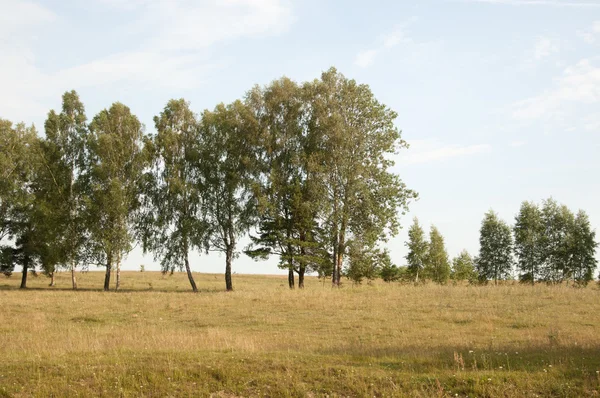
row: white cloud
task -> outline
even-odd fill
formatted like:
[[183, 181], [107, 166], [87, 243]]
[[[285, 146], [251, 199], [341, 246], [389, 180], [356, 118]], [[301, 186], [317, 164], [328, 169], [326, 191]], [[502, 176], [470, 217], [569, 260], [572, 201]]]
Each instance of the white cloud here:
[[523, 120], [550, 119], [554, 118], [559, 119], [574, 111], [573, 107], [579, 107], [589, 105], [594, 105], [600, 102], [600, 67], [594, 66], [589, 59], [582, 59], [576, 65], [569, 67], [564, 71], [563, 75], [558, 78], [553, 88], [539, 95], [515, 103], [512, 107], [512, 116], [516, 119]]
[[404, 32], [404, 28], [411, 23], [415, 22], [417, 18], [413, 17], [407, 22], [396, 27], [392, 32], [382, 35], [379, 39], [377, 45], [370, 49], [359, 52], [355, 58], [354, 64], [362, 68], [366, 68], [374, 64], [375, 60], [378, 55], [386, 50], [389, 50], [401, 44], [413, 43], [412, 39], [406, 36]]
[[[2, 57], [0, 64], [0, 85], [4, 94], [0, 97], [0, 116], [10, 117], [16, 120], [28, 120], [34, 115], [45, 114], [49, 97], [54, 98], [64, 90], [76, 87], [101, 87], [108, 84], [126, 81], [147, 88], [195, 88], [207, 78], [207, 71], [222, 63], [218, 60], [211, 60], [207, 48], [218, 43], [248, 38], [279, 34], [287, 29], [293, 21], [291, 8], [286, 0], [232, 0], [210, 1], [176, 0], [94, 0], [91, 4], [102, 9], [116, 8], [120, 13], [127, 13], [126, 23], [110, 27], [123, 32], [122, 37], [126, 38], [118, 52], [98, 54], [97, 58], [53, 71], [41, 67], [32, 48], [58, 18], [54, 12], [32, 1], [14, 1], [0, 0], [0, 53]], [[67, 16], [61, 16], [61, 22], [69, 23]], [[129, 46], [133, 51], [126, 51]]]
[[363, 68], [369, 67], [373, 64], [378, 53], [378, 50], [369, 50], [361, 52], [356, 56], [355, 64], [360, 67]]
[[600, 8], [600, 4], [595, 0], [581, 0], [577, 1], [569, 0], [463, 0], [463, 2], [474, 3], [482, 3], [503, 5], [522, 6], [540, 6], [563, 7], [586, 8]]
[[512, 141], [510, 144], [511, 147], [516, 148], [521, 147], [526, 145], [528, 143], [525, 141], [518, 140], [516, 141]]
[[592, 26], [589, 30], [581, 31], [577, 31], [577, 35], [585, 41], [586, 43], [591, 44], [595, 43], [596, 39], [596, 36], [600, 36], [600, 21], [595, 21], [592, 25]]
[[535, 46], [534, 55], [534, 59], [538, 61], [551, 55], [559, 52], [559, 46], [557, 42], [547, 37], [538, 37]]
[[411, 142], [410, 149], [407, 151], [405, 156], [402, 156], [399, 162], [401, 164], [419, 164], [443, 161], [448, 159], [468, 156], [490, 152], [492, 148], [487, 144], [465, 145], [447, 145], [435, 140], [417, 140]]
[[[22, 1], [0, 0], [0, 8], [2, 11], [0, 14], [0, 39], [9, 38], [13, 40], [23, 36], [24, 30], [40, 24], [55, 21], [56, 15], [51, 11], [43, 6], [31, 1]], [[14, 32], [19, 34], [13, 36]]]

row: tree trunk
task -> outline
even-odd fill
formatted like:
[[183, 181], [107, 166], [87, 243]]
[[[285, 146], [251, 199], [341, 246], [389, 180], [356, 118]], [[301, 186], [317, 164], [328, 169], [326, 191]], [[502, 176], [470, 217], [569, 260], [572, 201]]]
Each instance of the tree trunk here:
[[225, 275], [226, 289], [227, 291], [231, 291], [233, 290], [231, 273], [231, 267], [233, 256], [233, 249], [232, 247], [228, 247], [226, 251], [226, 266]]
[[335, 287], [337, 286], [337, 278], [336, 274], [337, 266], [337, 250], [338, 246], [336, 241], [334, 244], [332, 262], [332, 286]]
[[78, 287], [77, 287], [75, 263], [74, 259], [72, 259], [71, 262], [71, 270], [72, 284], [73, 290], [77, 290]]
[[52, 272], [50, 274], [51, 281], [49, 285], [50, 287], [54, 287], [55, 285], [55, 274], [56, 273]]
[[194, 293], [198, 292], [197, 286], [193, 277], [191, 269], [189, 263], [188, 254], [186, 250], [185, 257], [185, 266], [188, 278]]
[[105, 274], [104, 287], [104, 291], [109, 291], [110, 289], [110, 281], [112, 269], [112, 258], [108, 255], [107, 261]]
[[29, 262], [28, 258], [25, 258], [22, 271], [22, 278], [21, 282], [20, 289], [24, 289], [28, 286], [26, 286], [27, 282], [27, 276], [28, 272]]
[[419, 269], [417, 268], [415, 283], [418, 283], [419, 277]]
[[288, 282], [290, 290], [295, 288], [294, 271], [292, 266], [290, 265], [288, 269]]
[[299, 275], [298, 280], [298, 287], [301, 289], [305, 288], [304, 287], [304, 286], [305, 266], [300, 266], [298, 274]]
[[119, 254], [117, 254], [116, 261], [116, 284], [115, 291], [118, 291], [120, 287], [120, 271], [121, 259], [121, 255]]
[[338, 252], [337, 263], [337, 278], [336, 285], [339, 286], [340, 286], [341, 282], [341, 275], [342, 271], [343, 257], [342, 253]]

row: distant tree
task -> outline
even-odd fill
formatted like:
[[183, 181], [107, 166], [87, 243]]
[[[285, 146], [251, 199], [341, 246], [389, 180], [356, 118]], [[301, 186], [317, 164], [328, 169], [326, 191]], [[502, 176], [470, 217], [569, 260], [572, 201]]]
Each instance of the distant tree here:
[[523, 282], [534, 284], [536, 280], [541, 278], [544, 270], [545, 229], [541, 211], [536, 204], [529, 202], [523, 202], [519, 213], [516, 217], [513, 229], [514, 233], [515, 254], [517, 258], [517, 268], [520, 272], [519, 279]]
[[567, 207], [550, 198], [543, 202], [542, 211], [542, 218], [544, 225], [544, 237], [543, 257], [544, 265], [541, 277], [542, 280], [552, 283], [558, 283], [570, 279], [572, 273], [570, 260], [571, 252], [569, 248], [571, 241], [569, 237], [570, 232], [575, 221], [575, 216]]
[[580, 284], [587, 285], [593, 278], [593, 273], [597, 266], [597, 261], [595, 255], [598, 244], [595, 238], [595, 231], [592, 230], [589, 218], [585, 212], [580, 209], [569, 228], [567, 256], [569, 260], [568, 263], [569, 274], [573, 280]]
[[252, 113], [240, 100], [228, 105], [220, 104], [212, 112], [207, 110], [203, 113], [201, 122], [202, 142], [202, 150], [200, 156], [201, 171], [206, 187], [204, 191], [203, 203], [208, 229], [208, 239], [210, 250], [220, 251], [225, 254], [225, 275], [226, 289], [230, 292], [233, 288], [231, 273], [233, 259], [237, 254], [236, 249], [239, 239], [247, 233], [256, 220], [256, 197], [253, 191], [252, 183], [256, 169], [253, 140], [256, 136], [257, 125]]
[[388, 283], [400, 280], [402, 276], [402, 269], [393, 264], [390, 259], [389, 263], [387, 261], [382, 264], [380, 270], [380, 275], [383, 281]]
[[426, 257], [425, 266], [423, 272], [426, 275], [435, 282], [441, 284], [446, 284], [450, 276], [451, 269], [450, 264], [445, 246], [443, 237], [439, 231], [435, 226], [432, 226], [430, 232], [430, 238], [429, 249]]
[[353, 241], [349, 243], [348, 257], [349, 259], [349, 264], [344, 274], [354, 283], [359, 284], [365, 279], [371, 281], [377, 278], [384, 267], [388, 269], [392, 266], [391, 259], [387, 250], [382, 250], [371, 245], [365, 248], [365, 242], [357, 241]]
[[477, 274], [475, 270], [475, 266], [473, 257], [469, 254], [467, 250], [463, 250], [458, 256], [453, 259], [452, 264], [452, 269], [450, 278], [455, 281], [473, 281], [477, 279]]
[[503, 221], [499, 219], [496, 213], [491, 210], [485, 214], [480, 231], [480, 250], [479, 255], [476, 261], [476, 269], [481, 281], [493, 280], [495, 284], [500, 280], [509, 278], [512, 271], [513, 261], [513, 242], [511, 228]]
[[400, 132], [394, 124], [397, 114], [376, 99], [368, 86], [359, 84], [339, 73], [334, 67], [322, 74], [320, 79], [305, 85], [308, 102], [307, 128], [312, 132], [320, 153], [312, 158], [311, 165], [320, 183], [319, 193], [322, 200], [322, 225], [330, 245], [331, 262], [333, 266], [332, 281], [333, 286], [339, 286], [343, 268], [351, 241], [356, 238], [363, 239], [367, 236], [381, 242], [396, 234], [399, 228], [399, 217], [407, 208], [408, 202], [415, 197], [414, 192], [406, 188], [398, 176], [388, 170], [394, 165], [390, 155], [407, 146], [400, 136]]
[[424, 231], [420, 225], [418, 219], [415, 217], [411, 226], [408, 231], [409, 240], [405, 244], [409, 249], [406, 259], [408, 263], [407, 270], [408, 273], [413, 276], [415, 282], [419, 282], [419, 276], [422, 272], [425, 266], [429, 249], [429, 244], [426, 239]]
[[106, 270], [104, 290], [109, 290], [112, 266], [116, 264], [116, 290], [120, 288], [120, 267], [122, 259], [132, 248], [134, 235], [132, 227], [136, 219], [136, 212], [140, 206], [140, 185], [144, 171], [147, 165], [147, 155], [143, 150], [143, 126], [126, 105], [115, 103], [108, 109], [102, 110], [93, 120], [90, 126], [88, 174], [89, 184], [89, 198], [87, 202], [87, 222], [90, 229], [90, 243], [93, 256], [98, 264], [105, 264]]
[[189, 263], [189, 252], [194, 249], [207, 250], [207, 225], [204, 214], [203, 197], [206, 186], [201, 170], [201, 132], [198, 121], [186, 101], [180, 100], [170, 100], [160, 115], [154, 118], [157, 133], [147, 147], [152, 159], [152, 167], [145, 173], [142, 191], [143, 206], [137, 229], [143, 243], [144, 251], [152, 251], [161, 262], [163, 272], [185, 269], [193, 292], [198, 291]]

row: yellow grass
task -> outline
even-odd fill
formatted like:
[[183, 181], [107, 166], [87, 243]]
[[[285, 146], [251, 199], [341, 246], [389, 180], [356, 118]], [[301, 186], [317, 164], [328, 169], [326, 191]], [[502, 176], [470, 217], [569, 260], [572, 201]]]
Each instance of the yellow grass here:
[[28, 291], [18, 290], [20, 274], [0, 281], [0, 396], [148, 396], [415, 396], [500, 396], [504, 397], [543, 396], [571, 397], [600, 395], [600, 291], [596, 286], [580, 289], [564, 286], [419, 286], [377, 283], [355, 287], [347, 282], [340, 290], [309, 277], [305, 291], [289, 291], [285, 277], [234, 275], [234, 292], [226, 294], [222, 275], [195, 274], [201, 293], [191, 294], [185, 274], [166, 276], [152, 272], [124, 272], [122, 293], [101, 292], [103, 273], [93, 272], [78, 275], [80, 291], [70, 291], [69, 274], [59, 274], [56, 288], [49, 288], [47, 277], [30, 278]]

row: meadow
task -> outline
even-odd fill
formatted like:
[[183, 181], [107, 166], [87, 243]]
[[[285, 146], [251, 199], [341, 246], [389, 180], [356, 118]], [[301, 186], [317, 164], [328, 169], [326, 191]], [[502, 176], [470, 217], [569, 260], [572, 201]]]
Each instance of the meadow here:
[[331, 289], [330, 282], [308, 277], [305, 290], [288, 290], [286, 276], [233, 275], [235, 292], [224, 292], [223, 275], [195, 274], [200, 293], [192, 294], [185, 274], [163, 275], [157, 272], [123, 272], [121, 292], [101, 292], [103, 272], [89, 272], [78, 275], [79, 291], [71, 291], [69, 273], [58, 274], [56, 287], [50, 288], [46, 276], [30, 277], [27, 290], [19, 290], [20, 274], [0, 280], [0, 397], [52, 396], [151, 397], [197, 396], [231, 397], [246, 396], [301, 397], [336, 396], [479, 397], [571, 397], [600, 395], [600, 290], [595, 284], [585, 288], [540, 285], [468, 286], [410, 285], [377, 283], [354, 286], [346, 281], [340, 289]]

